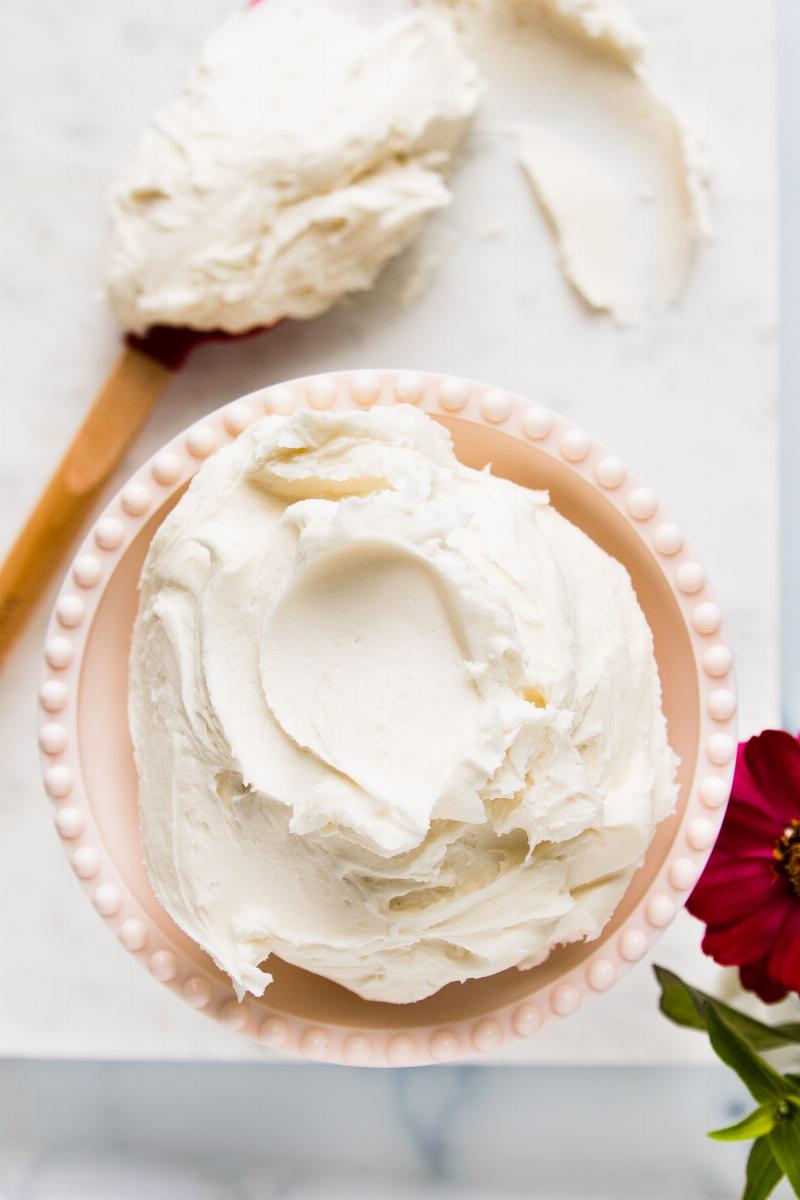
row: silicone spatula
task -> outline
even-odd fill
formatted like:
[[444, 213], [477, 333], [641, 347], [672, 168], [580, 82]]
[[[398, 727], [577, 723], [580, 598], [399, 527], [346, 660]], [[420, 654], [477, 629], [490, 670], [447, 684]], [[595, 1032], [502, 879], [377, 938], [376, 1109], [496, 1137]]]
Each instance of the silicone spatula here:
[[[172, 377], [195, 345], [210, 340], [235, 340], [230, 334], [201, 332], [185, 328], [155, 326], [143, 337], [127, 336], [125, 349], [93, 404], [36, 505], [0, 567], [0, 659], [2, 663], [54, 573], [62, 563], [72, 543], [124, 453], [145, 422]], [[250, 0], [249, 8], [260, 0]]]

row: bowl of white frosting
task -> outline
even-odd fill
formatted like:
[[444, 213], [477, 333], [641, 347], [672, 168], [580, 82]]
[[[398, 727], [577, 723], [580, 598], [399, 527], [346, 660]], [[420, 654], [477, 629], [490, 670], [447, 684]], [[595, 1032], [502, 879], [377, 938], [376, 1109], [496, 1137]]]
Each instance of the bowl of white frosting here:
[[736, 741], [732, 659], [704, 572], [650, 490], [636, 484], [624, 463], [556, 414], [508, 393], [453, 377], [390, 370], [322, 375], [264, 389], [201, 420], [142, 467], [92, 528], [60, 591], [45, 647], [40, 730], [45, 785], [65, 848], [96, 909], [154, 977], [193, 1006], [269, 1046], [332, 1061], [385, 1065], [440, 1061], [493, 1047], [574, 1011], [640, 958], [683, 903], [712, 846], [729, 791]]

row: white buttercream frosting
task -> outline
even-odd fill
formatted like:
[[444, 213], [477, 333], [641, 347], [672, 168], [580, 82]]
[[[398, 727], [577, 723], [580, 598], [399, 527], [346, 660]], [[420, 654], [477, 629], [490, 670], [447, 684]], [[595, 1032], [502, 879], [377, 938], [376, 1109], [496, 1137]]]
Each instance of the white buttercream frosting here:
[[157, 323], [237, 333], [273, 324], [284, 317], [309, 318], [321, 314], [345, 294], [370, 288], [385, 263], [413, 242], [425, 215], [450, 203], [443, 173], [476, 108], [483, 88], [478, 69], [491, 85], [484, 136], [515, 127], [519, 162], [557, 238], [560, 263], [567, 278], [592, 309], [608, 311], [623, 325], [660, 313], [681, 294], [700, 242], [709, 234], [708, 165], [703, 144], [651, 85], [643, 36], [620, 0], [418, 0], [419, 7], [387, 22], [332, 0], [265, 0], [233, 15], [208, 41], [179, 97], [155, 116], [111, 193], [107, 291], [123, 327], [139, 335]]
[[140, 334], [155, 323], [238, 332], [269, 325], [284, 317], [308, 318], [322, 313], [344, 294], [369, 288], [383, 265], [411, 243], [424, 215], [450, 202], [442, 174], [478, 102], [481, 86], [477, 69], [460, 48], [449, 22], [432, 12], [413, 12], [384, 24], [360, 20], [325, 0], [267, 0], [233, 15], [206, 43], [199, 63], [176, 100], [155, 116], [110, 197], [111, 232], [107, 271], [108, 296], [124, 328]]
[[560, 265], [565, 276], [592, 309], [609, 312], [621, 325], [660, 315], [681, 294], [700, 244], [711, 233], [708, 206], [709, 169], [703, 142], [652, 85], [645, 40], [624, 5], [615, 0], [423, 0], [434, 11], [447, 13], [461, 31], [464, 43], [490, 85], [485, 114], [491, 129], [514, 126], [517, 136], [518, 160], [557, 239]]
[[271, 978], [261, 966], [270, 953], [334, 980], [370, 999], [409, 1003], [451, 982], [540, 963], [557, 944], [599, 936], [661, 821], [674, 807], [676, 761], [668, 743], [650, 631], [624, 568], [549, 506], [547, 496], [459, 464], [445, 430], [410, 406], [382, 409], [265, 418], [206, 463], [153, 539], [143, 571], [131, 660], [130, 718], [140, 782], [142, 840], [153, 887], [172, 917], [230, 974], [238, 993], [261, 994]]

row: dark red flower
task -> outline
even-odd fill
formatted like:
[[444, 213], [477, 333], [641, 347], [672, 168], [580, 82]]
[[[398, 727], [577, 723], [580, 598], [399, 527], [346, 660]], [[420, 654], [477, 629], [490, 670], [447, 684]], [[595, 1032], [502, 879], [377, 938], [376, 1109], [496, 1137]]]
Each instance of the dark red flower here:
[[721, 831], [706, 868], [687, 903], [688, 910], [707, 925], [702, 950], [723, 966], [738, 966], [742, 985], [767, 1002], [779, 1001], [789, 991], [800, 992], [800, 740], [782, 731], [768, 730], [739, 746], [731, 799]]

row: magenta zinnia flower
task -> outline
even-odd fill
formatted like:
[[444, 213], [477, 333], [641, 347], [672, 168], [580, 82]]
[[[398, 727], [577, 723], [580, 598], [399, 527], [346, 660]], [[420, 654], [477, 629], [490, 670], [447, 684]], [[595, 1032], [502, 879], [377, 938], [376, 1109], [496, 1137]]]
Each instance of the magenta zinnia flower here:
[[720, 965], [738, 966], [742, 985], [767, 1002], [779, 1001], [789, 991], [800, 992], [800, 740], [785, 732], [769, 730], [740, 745], [730, 803], [716, 844], [706, 868], [687, 903], [688, 910], [708, 926], [701, 946]]

